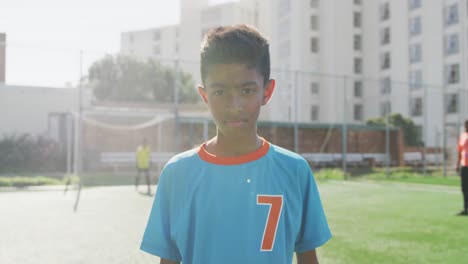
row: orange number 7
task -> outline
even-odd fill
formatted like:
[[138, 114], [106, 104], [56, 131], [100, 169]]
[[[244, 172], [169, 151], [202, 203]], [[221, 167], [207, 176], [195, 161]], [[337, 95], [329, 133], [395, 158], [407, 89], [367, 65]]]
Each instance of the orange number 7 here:
[[268, 215], [264, 231], [262, 243], [261, 247], [261, 251], [272, 251], [274, 244], [278, 225], [282, 209], [283, 201], [283, 195], [257, 195], [257, 204], [266, 205], [270, 206]]

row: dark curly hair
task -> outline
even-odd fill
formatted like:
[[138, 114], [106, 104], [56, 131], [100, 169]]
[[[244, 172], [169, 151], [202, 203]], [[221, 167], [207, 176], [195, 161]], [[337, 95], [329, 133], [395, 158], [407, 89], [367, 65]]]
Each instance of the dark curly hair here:
[[265, 85], [269, 81], [270, 75], [270, 63], [269, 44], [267, 39], [256, 29], [250, 25], [242, 24], [237, 25], [216, 27], [207, 32], [202, 43], [200, 53], [200, 59], [201, 63], [200, 68], [201, 76], [203, 84], [205, 83], [208, 66], [216, 64], [225, 64], [238, 63], [245, 64], [250, 68], [256, 68], [263, 77]]

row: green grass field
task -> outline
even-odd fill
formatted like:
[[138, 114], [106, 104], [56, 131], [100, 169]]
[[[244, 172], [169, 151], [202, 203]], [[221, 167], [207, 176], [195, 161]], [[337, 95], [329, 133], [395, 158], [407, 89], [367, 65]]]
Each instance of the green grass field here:
[[390, 168], [390, 175], [387, 176], [384, 168], [375, 169], [369, 173], [364, 174], [354, 178], [358, 179], [362, 178], [367, 180], [388, 181], [408, 183], [429, 184], [435, 185], [456, 186], [460, 186], [460, 179], [458, 175], [455, 175], [456, 171], [452, 170], [447, 171], [447, 174], [444, 178], [442, 170], [428, 170], [425, 175], [420, 171], [416, 171], [411, 168], [405, 167], [401, 168]]
[[[459, 178], [454, 176], [444, 177], [435, 174], [424, 176], [403, 171], [396, 171], [388, 178], [380, 172], [352, 178], [348, 181], [339, 180], [344, 177], [340, 171], [324, 171], [315, 174], [333, 237], [327, 244], [317, 250], [321, 264], [362, 264], [387, 263], [391, 264], [416, 263], [468, 263], [468, 217], [456, 216], [462, 205], [462, 199]], [[133, 185], [135, 176], [129, 175], [88, 175], [81, 178], [85, 186], [82, 195], [81, 210], [87, 212], [91, 207], [102, 216], [112, 215], [113, 210], [107, 206], [97, 208], [101, 199], [107, 201], [125, 212], [132, 208], [120, 208], [125, 200], [118, 200], [128, 196], [139, 200], [142, 196], [134, 197], [134, 186], [123, 187], [125, 192], [104, 194], [95, 200], [94, 188], [85, 188], [89, 186], [104, 185]], [[111, 226], [123, 225], [136, 228], [141, 231], [146, 215], [151, 205], [150, 201], [145, 201], [145, 206], [138, 214], [140, 224], [135, 224], [133, 218], [123, 217], [125, 214], [120, 215], [115, 223], [107, 222]], [[97, 263], [110, 263], [109, 259], [114, 259], [113, 252], [108, 258], [104, 255], [92, 260]], [[105, 243], [119, 244], [122, 232], [117, 232], [115, 243], [111, 233]], [[89, 215], [91, 222], [97, 221], [98, 215]], [[44, 220], [50, 215], [45, 211], [37, 211], [44, 213]], [[62, 256], [59, 245], [55, 254]], [[128, 246], [137, 250], [137, 244]], [[96, 237], [102, 236], [97, 229]], [[130, 228], [125, 232], [136, 232]], [[45, 244], [55, 244], [53, 240]], [[90, 263], [91, 259], [86, 259], [85, 263]], [[48, 203], [44, 208], [51, 208]], [[57, 202], [62, 198], [56, 196]], [[140, 202], [134, 201], [132, 206]], [[40, 247], [38, 243], [33, 247]], [[137, 263], [148, 263], [144, 261]]]
[[[402, 167], [400, 168], [391, 168], [388, 176], [384, 168], [375, 168], [371, 170], [368, 170], [357, 172], [350, 169], [352, 176], [348, 176], [348, 180], [354, 181], [358, 180], [377, 181], [384, 181], [408, 183], [451, 186], [460, 186], [460, 179], [458, 175], [455, 175], [455, 171], [448, 171], [448, 175], [444, 176], [441, 170], [429, 170], [425, 175], [421, 172], [407, 167]], [[339, 169], [323, 169], [313, 173], [318, 180], [344, 180], [344, 173]]]
[[468, 263], [468, 217], [455, 215], [461, 208], [462, 202], [461, 193], [458, 188], [452, 187], [379, 182], [341, 182], [336, 181], [319, 184], [322, 198], [332, 232], [334, 236], [327, 244], [318, 250], [321, 263], [344, 263], [348, 264], [381, 263], [401, 264], [412, 263]]

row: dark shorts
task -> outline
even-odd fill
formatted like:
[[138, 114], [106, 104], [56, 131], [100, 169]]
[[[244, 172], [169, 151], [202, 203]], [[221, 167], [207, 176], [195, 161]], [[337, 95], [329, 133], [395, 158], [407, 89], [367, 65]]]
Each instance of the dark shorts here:
[[461, 181], [462, 191], [466, 194], [468, 194], [468, 167], [464, 166], [465, 167], [461, 167], [461, 171], [460, 173], [461, 177]]

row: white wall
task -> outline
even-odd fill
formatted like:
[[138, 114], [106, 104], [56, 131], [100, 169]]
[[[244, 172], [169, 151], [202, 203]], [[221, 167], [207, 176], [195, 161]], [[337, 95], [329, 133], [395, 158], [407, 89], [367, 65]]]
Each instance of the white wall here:
[[0, 84], [0, 136], [7, 134], [20, 134], [27, 133], [33, 135], [46, 135], [48, 132], [48, 117], [49, 113], [62, 113], [76, 111], [77, 103], [77, 89], [69, 88], [52, 88], [40, 87], [12, 86]]

